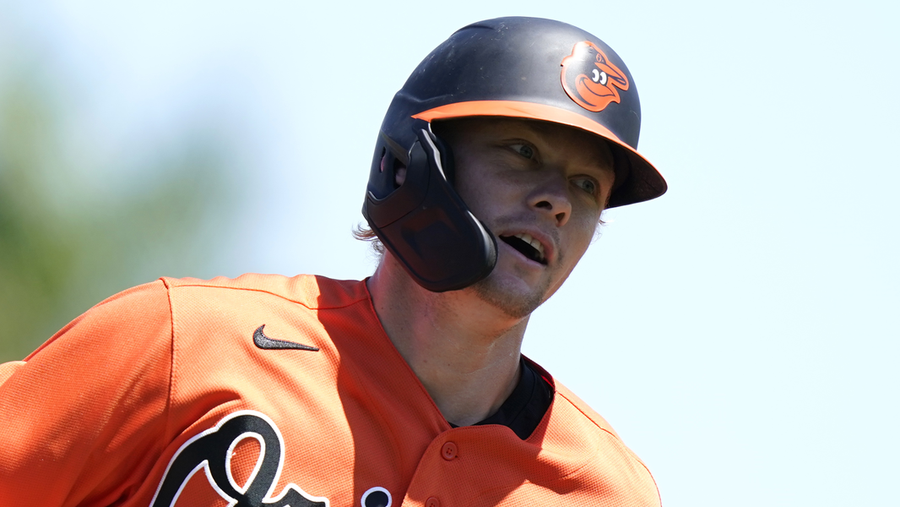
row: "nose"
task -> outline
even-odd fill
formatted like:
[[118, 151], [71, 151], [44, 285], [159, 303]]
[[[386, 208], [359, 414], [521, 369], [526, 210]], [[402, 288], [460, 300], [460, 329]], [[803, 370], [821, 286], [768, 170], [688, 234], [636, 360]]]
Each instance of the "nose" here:
[[537, 209], [542, 213], [551, 216], [558, 227], [564, 226], [571, 216], [572, 212], [572, 206], [568, 192], [568, 182], [564, 175], [554, 172], [548, 172], [547, 175], [537, 186], [529, 198], [529, 204]]

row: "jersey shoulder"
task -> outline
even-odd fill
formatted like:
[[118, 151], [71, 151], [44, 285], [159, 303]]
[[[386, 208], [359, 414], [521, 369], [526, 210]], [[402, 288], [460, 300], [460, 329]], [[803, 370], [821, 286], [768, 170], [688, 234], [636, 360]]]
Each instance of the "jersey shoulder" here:
[[528, 440], [539, 439], [543, 449], [578, 470], [571, 478], [578, 476], [584, 492], [613, 496], [622, 502], [614, 505], [659, 505], [659, 491], [647, 466], [631, 449], [627, 447], [609, 423], [585, 402], [566, 387], [551, 377], [539, 365], [537, 371], [555, 387], [554, 400], [542, 423]]
[[565, 386], [557, 382], [556, 385], [556, 393], [558, 401], [563, 401], [569, 405], [584, 417], [592, 423], [597, 426], [597, 428], [614, 436], [618, 439], [621, 439], [609, 422], [593, 409], [585, 402]]
[[174, 290], [207, 298], [219, 294], [240, 291], [250, 294], [269, 295], [299, 304], [309, 309], [327, 309], [348, 306], [369, 298], [364, 281], [350, 280], [337, 280], [317, 275], [299, 275], [291, 277], [265, 274], [247, 273], [235, 278], [219, 277], [207, 280], [192, 278], [173, 278], [165, 277], [161, 279], [170, 291]]
[[553, 386], [555, 393], [554, 404], [563, 404], [570, 410], [599, 429], [619, 439], [619, 436], [608, 422], [585, 402], [557, 380], [552, 377], [548, 372], [539, 365], [530, 359], [526, 359], [535, 371], [547, 382]]

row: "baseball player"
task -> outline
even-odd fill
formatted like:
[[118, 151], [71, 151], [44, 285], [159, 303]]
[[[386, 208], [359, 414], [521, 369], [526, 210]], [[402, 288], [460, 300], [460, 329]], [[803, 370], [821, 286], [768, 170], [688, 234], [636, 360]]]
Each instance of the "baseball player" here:
[[418, 66], [390, 105], [377, 140], [362, 211], [370, 227], [360, 235], [376, 238], [384, 253], [375, 273], [364, 281], [337, 281], [318, 276], [286, 277], [250, 274], [234, 279], [163, 279], [116, 294], [77, 318], [23, 361], [0, 365], [0, 506], [253, 506], [362, 506], [658, 506], [660, 497], [648, 470], [600, 416], [535, 363], [520, 355], [522, 338], [530, 313], [560, 287], [590, 244], [603, 209], [656, 198], [667, 190], [663, 178], [636, 150], [641, 112], [633, 79], [619, 56], [595, 36], [560, 22], [528, 18], [503, 18], [474, 23], [453, 34]]

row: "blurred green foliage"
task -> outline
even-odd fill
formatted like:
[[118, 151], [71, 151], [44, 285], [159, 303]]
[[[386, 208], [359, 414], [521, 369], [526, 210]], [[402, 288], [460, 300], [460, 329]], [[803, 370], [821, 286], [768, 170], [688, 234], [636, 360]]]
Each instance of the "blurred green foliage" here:
[[0, 213], [0, 362], [21, 359], [77, 315], [116, 291], [163, 276], [212, 276], [216, 251], [225, 239], [236, 172], [221, 134], [210, 121], [207, 128], [186, 129], [177, 142], [146, 141], [151, 144], [128, 156], [99, 156], [89, 126], [78, 122], [64, 105], [61, 92], [36, 73], [18, 68], [0, 68]]

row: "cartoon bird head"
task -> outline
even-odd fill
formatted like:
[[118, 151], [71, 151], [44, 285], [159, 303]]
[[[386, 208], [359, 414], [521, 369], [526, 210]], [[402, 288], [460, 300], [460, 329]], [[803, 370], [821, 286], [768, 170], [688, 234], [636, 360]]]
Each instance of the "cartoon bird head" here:
[[563, 59], [561, 75], [562, 86], [571, 99], [589, 111], [598, 112], [604, 109], [612, 102], [620, 103], [619, 90], [628, 90], [629, 84], [627, 77], [623, 72], [609, 61], [603, 51], [589, 41], [583, 41], [575, 44], [571, 55]]

